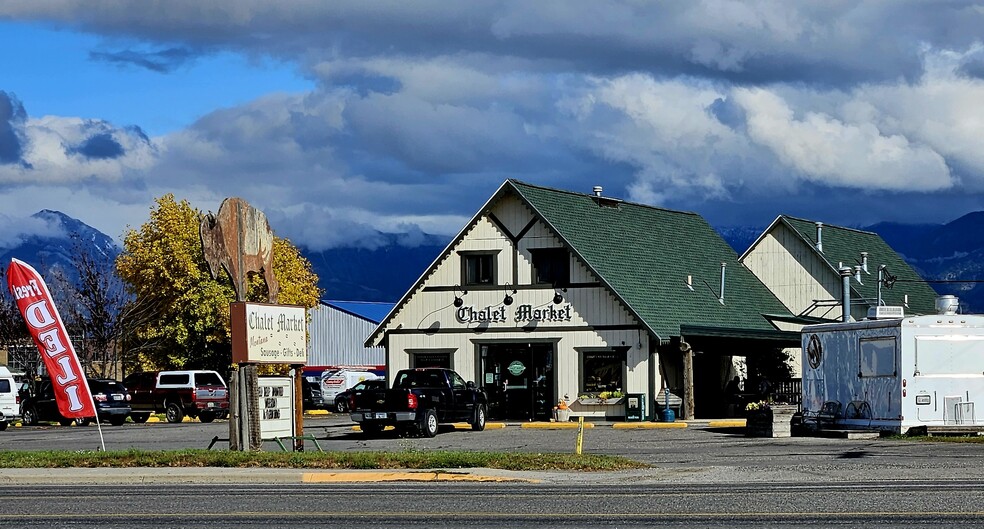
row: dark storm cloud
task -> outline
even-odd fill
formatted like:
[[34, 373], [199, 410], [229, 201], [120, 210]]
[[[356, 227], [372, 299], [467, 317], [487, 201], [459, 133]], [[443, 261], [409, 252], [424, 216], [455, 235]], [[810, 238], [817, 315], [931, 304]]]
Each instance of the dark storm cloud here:
[[97, 51], [90, 51], [89, 56], [92, 60], [112, 63], [121, 66], [133, 66], [161, 73], [168, 73], [196, 58], [200, 53], [186, 48], [169, 48], [163, 50], [148, 52], [133, 50], [125, 50], [113, 52]]
[[12, 164], [22, 162], [22, 140], [18, 132], [26, 118], [26, 112], [20, 101], [13, 95], [0, 90], [0, 164]]
[[111, 133], [100, 133], [89, 137], [78, 146], [67, 149], [70, 154], [78, 154], [90, 159], [114, 159], [124, 155], [125, 152], [123, 146], [113, 137]]
[[980, 38], [984, 14], [973, 0], [944, 2], [864, 2], [842, 1], [813, 3], [760, 1], [629, 2], [593, 0], [580, 2], [479, 0], [452, 4], [439, 0], [365, 2], [360, 0], [299, 4], [246, 1], [224, 4], [202, 3], [196, 0], [179, 0], [122, 10], [116, 3], [66, 1], [7, 8], [11, 16], [37, 20], [58, 20], [86, 30], [162, 43], [187, 42], [190, 47], [149, 54], [121, 52], [100, 57], [165, 70], [199, 49], [221, 48], [316, 61], [329, 57], [428, 56], [467, 53], [524, 58], [540, 62], [546, 68], [608, 75], [629, 71], [644, 71], [659, 75], [696, 75], [720, 78], [743, 84], [771, 82], [816, 82], [833, 86], [860, 82], [917, 78], [921, 71], [920, 52], [922, 43], [945, 48], [965, 48]]

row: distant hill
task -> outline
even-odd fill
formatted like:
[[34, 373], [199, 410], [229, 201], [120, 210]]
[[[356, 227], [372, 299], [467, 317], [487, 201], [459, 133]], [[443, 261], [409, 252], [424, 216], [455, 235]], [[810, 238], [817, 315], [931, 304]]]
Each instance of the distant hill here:
[[92, 251], [92, 255], [100, 259], [115, 260], [120, 250], [112, 238], [76, 219], [57, 211], [41, 210], [30, 217], [45, 222], [49, 228], [44, 235], [25, 235], [19, 244], [0, 253], [0, 261], [5, 269], [11, 258], [16, 258], [29, 264], [47, 277], [56, 271], [70, 280], [75, 280], [75, 268], [73, 264], [73, 255], [78, 244], [87, 247]]
[[[317, 251], [299, 247], [302, 254], [310, 260], [326, 299], [353, 301], [395, 302], [399, 300], [447, 245], [450, 238], [431, 235], [407, 237], [401, 234], [379, 234], [385, 243], [374, 249], [348, 247]], [[917, 224], [881, 223], [857, 228], [878, 233], [926, 280], [967, 280], [984, 281], [984, 212], [974, 212], [946, 224]], [[0, 253], [1, 262], [8, 262], [12, 256], [26, 261], [45, 273], [51, 270], [60, 270], [70, 276], [72, 271], [73, 234], [92, 249], [95, 254], [114, 259], [120, 250], [112, 238], [77, 220], [56, 211], [42, 210], [31, 217], [49, 224], [48, 235], [25, 236], [18, 245]], [[938, 293], [957, 295], [972, 312], [984, 312], [984, 283], [955, 283], [932, 283]], [[732, 226], [716, 228], [740, 255], [761, 234], [765, 226]]]

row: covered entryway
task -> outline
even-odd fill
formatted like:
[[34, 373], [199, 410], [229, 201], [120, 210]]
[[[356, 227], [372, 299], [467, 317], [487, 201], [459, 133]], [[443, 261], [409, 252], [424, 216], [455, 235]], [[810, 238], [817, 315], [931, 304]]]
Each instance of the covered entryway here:
[[489, 419], [532, 420], [550, 420], [554, 399], [554, 380], [553, 371], [554, 343], [492, 343], [481, 345], [481, 381], [489, 399]]

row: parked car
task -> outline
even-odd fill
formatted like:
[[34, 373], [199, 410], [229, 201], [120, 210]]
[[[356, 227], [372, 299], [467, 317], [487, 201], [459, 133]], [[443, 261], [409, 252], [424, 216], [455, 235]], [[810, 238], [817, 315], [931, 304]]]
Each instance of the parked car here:
[[211, 422], [217, 418], [227, 418], [229, 411], [229, 391], [223, 379], [216, 371], [198, 370], [144, 372], [131, 374], [125, 378], [123, 383], [130, 391], [132, 398], [130, 416], [135, 423], [145, 423], [152, 413], [164, 413], [169, 423], [180, 423], [186, 415], [206, 423]]
[[370, 436], [377, 434], [389, 424], [404, 432], [415, 431], [427, 437], [434, 437], [438, 431], [439, 424], [460, 421], [470, 422], [473, 430], [480, 431], [485, 429], [488, 400], [486, 394], [471, 381], [467, 382], [458, 374], [450, 369], [438, 368], [418, 368], [398, 371], [391, 389], [368, 389], [353, 392], [350, 398], [351, 419], [359, 424], [364, 434]]
[[[106, 421], [115, 426], [122, 426], [130, 412], [130, 395], [126, 388], [118, 381], [110, 379], [89, 379], [88, 383], [100, 422]], [[40, 383], [37, 393], [23, 402], [22, 411], [23, 423], [30, 425], [36, 425], [41, 422], [57, 422], [64, 426], [68, 426], [74, 422], [84, 426], [90, 424], [96, 417], [91, 417], [76, 419], [66, 418], [59, 412], [52, 385], [50, 380], [45, 380]]]
[[306, 377], [302, 377], [302, 397], [303, 409], [318, 409], [324, 407], [321, 388], [318, 378]]
[[20, 397], [17, 385], [13, 376], [7, 367], [0, 366], [0, 431], [6, 430], [10, 422], [20, 416]]
[[377, 379], [375, 380], [367, 380], [360, 382], [354, 386], [337, 395], [334, 404], [334, 408], [338, 413], [343, 413], [349, 410], [349, 400], [352, 394], [357, 391], [370, 390], [386, 389], [387, 384], [385, 379]]
[[338, 395], [348, 389], [365, 380], [374, 380], [383, 378], [367, 370], [347, 369], [330, 372], [325, 372], [322, 376], [321, 381], [322, 399], [326, 407], [334, 406]]

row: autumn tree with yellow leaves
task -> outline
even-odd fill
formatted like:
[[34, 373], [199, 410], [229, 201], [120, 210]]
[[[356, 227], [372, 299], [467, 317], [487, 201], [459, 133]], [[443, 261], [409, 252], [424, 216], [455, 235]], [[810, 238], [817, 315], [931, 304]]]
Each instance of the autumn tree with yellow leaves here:
[[[135, 361], [127, 371], [146, 369], [213, 369], [224, 373], [229, 370], [231, 359], [229, 304], [236, 299], [227, 273], [212, 279], [204, 255], [198, 230], [204, 215], [185, 200], [177, 201], [171, 193], [157, 199], [149, 220], [137, 230], [129, 230], [124, 237], [124, 248], [116, 263], [117, 272], [134, 299], [124, 312], [125, 344]], [[279, 303], [310, 308], [318, 303], [321, 293], [310, 264], [289, 240], [274, 237], [273, 268], [280, 284]], [[266, 286], [261, 277], [255, 275], [250, 277], [246, 301], [267, 302]]]

